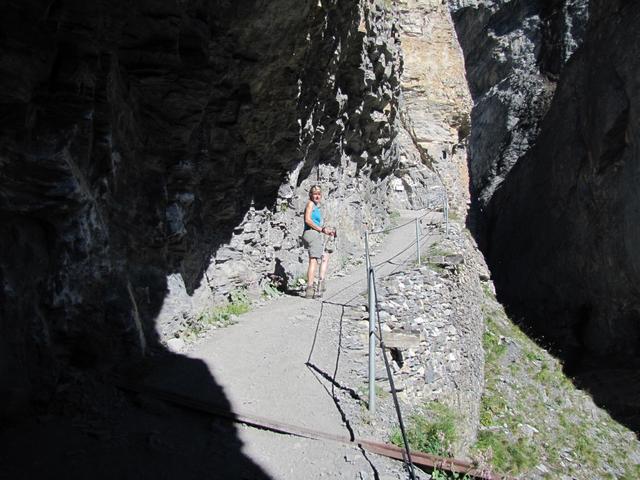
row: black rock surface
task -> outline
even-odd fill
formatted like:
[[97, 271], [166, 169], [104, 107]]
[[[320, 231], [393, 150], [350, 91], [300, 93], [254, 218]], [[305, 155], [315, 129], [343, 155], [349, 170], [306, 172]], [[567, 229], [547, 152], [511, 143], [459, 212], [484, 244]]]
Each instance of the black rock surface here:
[[[110, 371], [161, 349], [154, 323], [167, 291], [167, 275], [179, 272], [189, 293], [199, 286], [211, 255], [226, 241], [250, 207], [272, 206], [284, 178], [301, 162], [298, 183], [319, 163], [339, 163], [343, 150], [360, 170], [374, 177], [387, 174], [393, 165], [388, 154], [393, 138], [398, 82], [373, 60], [391, 55], [384, 43], [371, 44], [360, 27], [366, 16], [358, 2], [270, 1], [123, 1], [104, 2], [23, 0], [0, 2], [0, 340], [0, 412], [10, 413], [38, 400], [45, 403], [67, 369]], [[375, 114], [386, 107], [387, 122], [379, 123]], [[313, 125], [312, 134], [303, 135], [302, 126]]]

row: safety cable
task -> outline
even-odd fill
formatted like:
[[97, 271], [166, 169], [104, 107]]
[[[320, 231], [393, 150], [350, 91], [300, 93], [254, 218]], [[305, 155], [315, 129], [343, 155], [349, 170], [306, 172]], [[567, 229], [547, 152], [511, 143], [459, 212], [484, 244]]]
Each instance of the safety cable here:
[[395, 230], [406, 226], [413, 223], [417, 220], [421, 220], [426, 217], [429, 213], [435, 212], [437, 210], [429, 208], [428, 211], [421, 216], [413, 219], [401, 225], [390, 227], [389, 228], [376, 231], [369, 232], [369, 235], [373, 235], [377, 234], [388, 233]]
[[[373, 268], [378, 269], [385, 264], [389, 263], [393, 260], [401, 255], [416, 245], [416, 241], [414, 239], [409, 245], [400, 251], [396, 253], [390, 257], [374, 265], [373, 264]], [[342, 294], [345, 291], [361, 283], [363, 280], [358, 280], [345, 287], [340, 291], [325, 299], [326, 300], [330, 300], [338, 295]], [[421, 228], [420, 232], [426, 239], [430, 236], [428, 233], [428, 226], [425, 228]], [[360, 295], [356, 295], [346, 303], [349, 303]], [[394, 273], [401, 265], [399, 265], [390, 273]]]
[[[411, 248], [416, 245], [416, 240], [413, 240], [409, 245], [402, 250], [398, 252], [392, 256], [383, 261], [380, 262], [373, 266], [373, 268], [377, 268], [381, 266], [386, 263], [388, 263], [392, 260], [396, 258]], [[426, 228], [422, 229], [422, 227], [420, 231], [421, 235], [429, 236], [427, 234], [427, 230]]]

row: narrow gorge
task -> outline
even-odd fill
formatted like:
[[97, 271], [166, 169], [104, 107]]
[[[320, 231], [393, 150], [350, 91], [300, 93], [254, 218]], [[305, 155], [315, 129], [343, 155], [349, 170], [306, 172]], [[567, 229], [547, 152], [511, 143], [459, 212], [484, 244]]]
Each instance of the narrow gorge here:
[[[392, 347], [403, 405], [412, 421], [424, 406], [446, 405], [456, 420], [457, 436], [437, 455], [452, 454], [519, 478], [632, 478], [640, 473], [640, 393], [637, 380], [640, 361], [640, 266], [636, 259], [640, 197], [634, 184], [640, 164], [638, 111], [640, 67], [640, 5], [628, 0], [116, 0], [108, 3], [73, 0], [0, 0], [0, 442], [27, 445], [31, 436], [56, 449], [55, 428], [127, 450], [104, 432], [119, 408], [118, 425], [137, 417], [151, 433], [139, 445], [151, 444], [148, 456], [131, 447], [125, 458], [132, 470], [104, 470], [102, 476], [204, 478], [201, 470], [173, 471], [155, 440], [162, 416], [163, 427], [207, 446], [183, 456], [191, 461], [217, 442], [228, 442], [229, 457], [204, 461], [201, 469], [222, 468], [219, 478], [268, 478], [279, 478], [244, 451], [236, 429], [202, 427], [198, 418], [176, 413], [149, 397], [120, 392], [115, 379], [133, 378], [171, 358], [208, 383], [229, 415], [235, 406], [206, 366], [188, 355], [194, 343], [205, 339], [203, 318], [239, 297], [270, 312], [269, 300], [296, 297], [305, 277], [307, 256], [299, 240], [308, 188], [317, 183], [324, 189], [327, 222], [340, 232], [330, 270], [338, 277], [361, 268], [366, 233], [395, 225], [406, 212], [435, 212], [439, 219], [425, 248], [423, 265], [411, 265], [381, 281], [379, 309], [387, 333], [411, 336], [411, 346]], [[353, 421], [356, 428], [389, 442], [396, 424], [389, 419]], [[374, 472], [354, 478], [405, 478], [368, 460]], [[109, 464], [109, 452], [97, 449], [83, 461]], [[23, 469], [9, 449], [0, 459], [15, 469]], [[77, 427], [79, 418], [95, 420], [99, 429]], [[46, 465], [20, 471], [27, 479]], [[376, 238], [371, 247], [383, 249], [385, 238]], [[79, 458], [70, 453], [60, 469]], [[68, 450], [86, 452], [70, 440]], [[583, 437], [600, 439], [584, 447]], [[326, 469], [329, 478], [346, 478]]]
[[571, 1], [563, 2], [486, 2], [486, 7], [457, 5], [453, 15], [465, 54], [467, 75], [474, 99], [470, 145], [470, 164], [478, 237], [491, 268], [499, 295], [515, 319], [563, 359], [567, 373], [629, 427], [639, 431], [638, 391], [634, 388], [640, 348], [635, 234], [636, 189], [634, 181], [637, 160], [635, 108], [638, 66], [632, 58], [639, 45], [632, 30], [640, 12], [631, 2]]

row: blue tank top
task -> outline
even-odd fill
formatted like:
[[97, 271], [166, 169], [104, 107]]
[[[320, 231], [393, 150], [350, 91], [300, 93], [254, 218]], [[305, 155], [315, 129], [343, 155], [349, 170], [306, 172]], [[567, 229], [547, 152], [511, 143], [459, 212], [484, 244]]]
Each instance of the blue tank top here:
[[[323, 226], [322, 225], [322, 217], [321, 212], [318, 206], [314, 204], [314, 206], [311, 213], [311, 219], [313, 223], [319, 227]], [[311, 228], [304, 221], [304, 230], [307, 230]]]

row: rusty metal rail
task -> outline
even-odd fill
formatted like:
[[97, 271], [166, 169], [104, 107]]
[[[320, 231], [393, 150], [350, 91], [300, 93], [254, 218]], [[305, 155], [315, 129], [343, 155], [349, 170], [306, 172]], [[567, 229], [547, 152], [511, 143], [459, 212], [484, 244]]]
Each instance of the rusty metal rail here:
[[[146, 386], [116, 378], [115, 385], [124, 390], [132, 392], [151, 395], [156, 398], [183, 408], [212, 415], [256, 428], [282, 434], [296, 436], [316, 440], [323, 440], [335, 442], [351, 446], [358, 446], [370, 452], [385, 456], [393, 459], [404, 460], [405, 451], [397, 446], [371, 440], [356, 438], [352, 440], [346, 436], [331, 434], [281, 422], [274, 421], [267, 418], [229, 410], [214, 404], [150, 386]], [[444, 471], [466, 475], [481, 480], [514, 480], [509, 477], [496, 474], [484, 468], [479, 468], [471, 463], [463, 460], [441, 457], [421, 452], [411, 451], [412, 463], [429, 470], [438, 469]]]

